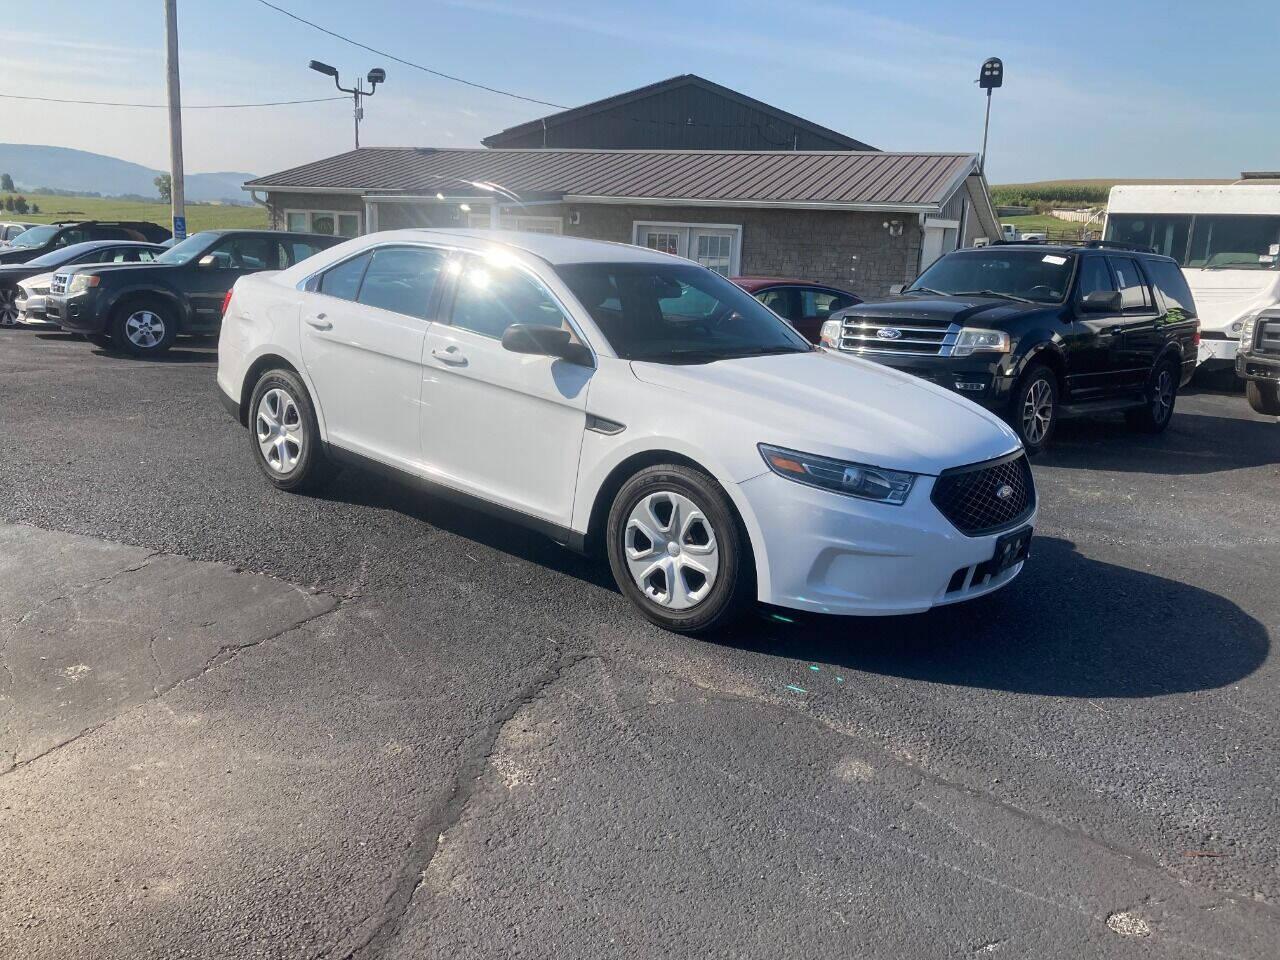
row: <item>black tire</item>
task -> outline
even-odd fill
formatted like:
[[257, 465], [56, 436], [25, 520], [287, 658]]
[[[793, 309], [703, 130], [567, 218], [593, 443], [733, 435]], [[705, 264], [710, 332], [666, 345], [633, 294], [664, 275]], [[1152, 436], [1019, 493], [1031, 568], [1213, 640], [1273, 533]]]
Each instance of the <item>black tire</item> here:
[[0, 327], [16, 327], [18, 323], [18, 311], [16, 301], [18, 290], [15, 284], [0, 284]]
[[[745, 529], [729, 499], [714, 479], [701, 471], [682, 465], [666, 464], [644, 468], [625, 482], [615, 497], [606, 522], [605, 537], [609, 564], [620, 590], [650, 621], [672, 632], [690, 635], [705, 634], [726, 628], [741, 618], [756, 602], [755, 561]], [[633, 549], [643, 549], [647, 536], [639, 532], [629, 533], [633, 511], [652, 510], [654, 535], [660, 542], [649, 541], [655, 566], [663, 565], [650, 576], [649, 586], [652, 596], [638, 585], [630, 563], [644, 564], [649, 558], [628, 559], [628, 536]], [[710, 567], [708, 544], [715, 550], [713, 577], [708, 580], [690, 564]], [[685, 501], [704, 518], [679, 518], [679, 510]], [[664, 502], [672, 505], [665, 529], [661, 524]], [[668, 569], [680, 580], [674, 589], [665, 581]], [[671, 554], [666, 544], [674, 543], [678, 554]], [[706, 592], [695, 600], [693, 596], [705, 588]]]
[[1056, 428], [1059, 417], [1059, 392], [1057, 376], [1051, 368], [1041, 363], [1033, 363], [1023, 374], [1015, 386], [1010, 401], [1008, 420], [1021, 440], [1028, 455], [1038, 454], [1048, 445]]
[[84, 339], [90, 343], [100, 348], [105, 349], [110, 347], [111, 343], [111, 339], [109, 335], [105, 334], [85, 334]]
[[[273, 369], [264, 373], [254, 386], [248, 410], [249, 439], [255, 462], [274, 486], [285, 491], [302, 493], [317, 490], [331, 477], [333, 471], [322, 447], [315, 410], [305, 386], [294, 372], [284, 369]], [[272, 459], [267, 455], [264, 443], [273, 449]], [[274, 393], [277, 401], [263, 400]], [[282, 394], [287, 403], [279, 403]]]
[[1253, 410], [1261, 414], [1272, 416], [1280, 416], [1280, 384], [1249, 380], [1246, 384], [1246, 395], [1249, 403]]
[[170, 350], [178, 331], [177, 311], [165, 301], [153, 298], [130, 299], [117, 307], [113, 314], [110, 332], [113, 348], [138, 357], [160, 355]]
[[1145, 390], [1145, 400], [1142, 407], [1126, 412], [1126, 421], [1131, 429], [1141, 432], [1155, 434], [1163, 432], [1171, 422], [1178, 393], [1181, 369], [1176, 361], [1164, 360], [1154, 369]]

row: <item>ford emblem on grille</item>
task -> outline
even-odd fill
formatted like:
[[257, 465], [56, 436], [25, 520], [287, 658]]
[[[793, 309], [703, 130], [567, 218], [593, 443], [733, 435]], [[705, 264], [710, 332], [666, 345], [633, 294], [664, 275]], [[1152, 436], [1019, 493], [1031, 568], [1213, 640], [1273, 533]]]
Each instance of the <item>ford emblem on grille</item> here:
[[878, 330], [876, 334], [877, 338], [885, 340], [899, 340], [902, 336], [902, 331], [898, 329], [885, 327]]
[[996, 497], [1002, 501], [1006, 501], [1014, 495], [1014, 488], [1008, 484], [1003, 484], [996, 490]]

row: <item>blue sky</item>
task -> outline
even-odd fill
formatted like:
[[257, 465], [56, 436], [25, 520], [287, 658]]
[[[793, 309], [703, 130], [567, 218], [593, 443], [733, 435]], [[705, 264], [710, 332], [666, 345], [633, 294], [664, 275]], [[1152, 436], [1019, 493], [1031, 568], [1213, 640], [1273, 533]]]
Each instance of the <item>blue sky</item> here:
[[[989, 169], [994, 182], [1073, 177], [1230, 177], [1243, 169], [1280, 168], [1280, 73], [1275, 57], [1280, 5], [1242, 0], [1232, 4], [1075, 0], [1054, 3], [948, 2], [853, 3], [848, 0], [646, 0], [640, 3], [568, 0], [277, 0], [281, 6], [383, 50], [449, 72], [555, 103], [575, 105], [678, 74], [693, 72], [888, 150], [978, 150], [984, 100], [972, 81], [987, 55], [1005, 59], [1007, 84], [994, 102]], [[390, 80], [368, 105], [361, 136], [366, 145], [475, 146], [482, 136], [552, 111], [440, 80], [329, 38], [250, 0], [179, 0], [184, 100], [189, 104], [301, 98], [333, 92], [328, 80], [305, 69], [308, 59], [324, 59], [351, 77], [383, 64]], [[163, 102], [163, 29], [160, 0], [48, 0], [6, 6], [6, 81], [0, 91], [55, 97]], [[185, 116], [187, 169], [265, 173], [349, 148], [350, 105], [337, 102], [250, 111], [189, 111]], [[0, 101], [6, 141], [71, 145], [163, 168], [168, 161], [164, 112]]]

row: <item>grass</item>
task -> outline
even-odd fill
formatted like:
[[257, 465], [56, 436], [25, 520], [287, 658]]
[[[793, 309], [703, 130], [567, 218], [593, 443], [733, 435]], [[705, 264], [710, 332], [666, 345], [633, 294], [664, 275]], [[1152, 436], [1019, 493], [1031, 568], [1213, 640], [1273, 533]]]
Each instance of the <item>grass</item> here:
[[[40, 223], [47, 223], [60, 220], [124, 220], [149, 221], [168, 227], [171, 221], [170, 205], [159, 201], [141, 201], [80, 196], [67, 196], [19, 192], [28, 202], [39, 205], [40, 214], [22, 214], [0, 210], [0, 220]], [[256, 205], [189, 204], [185, 205], [188, 233], [206, 229], [255, 228], [260, 229], [268, 227], [266, 208]]]

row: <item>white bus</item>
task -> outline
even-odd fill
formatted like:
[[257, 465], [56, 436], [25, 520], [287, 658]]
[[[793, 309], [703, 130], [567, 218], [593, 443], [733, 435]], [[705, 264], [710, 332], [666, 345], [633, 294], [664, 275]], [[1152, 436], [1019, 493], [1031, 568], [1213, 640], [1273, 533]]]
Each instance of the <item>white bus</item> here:
[[1182, 267], [1195, 301], [1203, 329], [1199, 361], [1209, 367], [1228, 367], [1234, 363], [1240, 332], [1247, 318], [1280, 303], [1280, 181], [1251, 183], [1247, 181], [1230, 185], [1120, 185], [1110, 191], [1105, 238], [1148, 246], [1157, 252], [1174, 257]]

